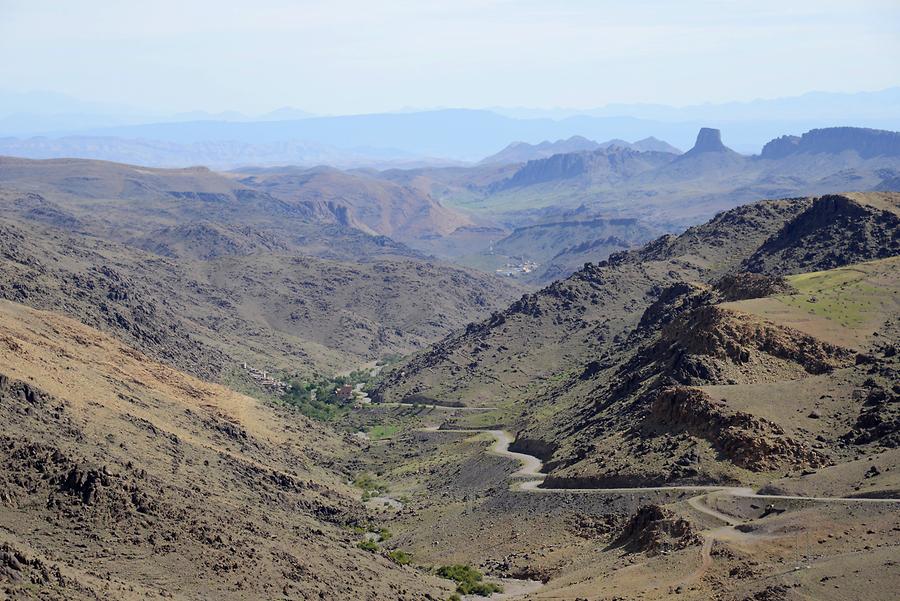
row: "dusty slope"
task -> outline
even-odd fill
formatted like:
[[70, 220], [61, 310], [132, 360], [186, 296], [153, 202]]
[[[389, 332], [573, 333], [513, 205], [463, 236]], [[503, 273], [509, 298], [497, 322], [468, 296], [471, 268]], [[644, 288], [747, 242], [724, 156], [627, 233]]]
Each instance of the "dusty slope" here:
[[0, 478], [4, 482], [0, 506], [1, 586], [11, 598], [76, 599], [170, 597], [186, 599], [222, 598], [421, 599], [427, 593], [444, 596], [437, 581], [355, 547], [358, 537], [344, 527], [365, 520], [364, 512], [340, 474], [325, 468], [347, 451], [349, 443], [300, 416], [278, 414], [239, 394], [205, 383], [156, 362], [112, 338], [64, 317], [4, 301], [0, 303], [0, 362], [4, 366], [0, 387]]

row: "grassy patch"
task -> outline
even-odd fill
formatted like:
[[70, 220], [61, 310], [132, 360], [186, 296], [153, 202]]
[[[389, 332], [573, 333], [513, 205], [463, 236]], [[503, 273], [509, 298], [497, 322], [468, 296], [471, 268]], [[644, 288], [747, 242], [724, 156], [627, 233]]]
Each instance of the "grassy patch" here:
[[368, 427], [368, 435], [371, 440], [380, 440], [393, 437], [400, 429], [398, 425], [390, 424], [381, 424]]
[[788, 280], [797, 290], [797, 294], [776, 297], [784, 304], [835, 322], [849, 328], [859, 328], [865, 326], [872, 316], [891, 310], [897, 301], [897, 281], [885, 273], [900, 262], [895, 258], [825, 271], [789, 276]]

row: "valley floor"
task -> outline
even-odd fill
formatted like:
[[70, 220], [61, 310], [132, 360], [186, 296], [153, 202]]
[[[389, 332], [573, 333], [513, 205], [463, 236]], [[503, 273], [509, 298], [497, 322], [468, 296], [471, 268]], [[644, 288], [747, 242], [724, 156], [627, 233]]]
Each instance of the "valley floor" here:
[[[892, 599], [895, 591], [882, 574], [900, 562], [900, 497], [845, 497], [762, 494], [745, 487], [709, 486], [674, 486], [614, 489], [542, 489], [541, 460], [509, 449], [513, 436], [504, 430], [453, 430], [430, 425], [373, 448], [373, 455], [381, 455], [383, 472], [412, 501], [401, 509], [384, 509], [383, 516], [399, 534], [393, 544], [412, 550], [417, 561], [426, 564], [472, 562], [509, 585], [506, 594], [491, 599], [657, 599], [676, 593], [687, 599]], [[869, 461], [893, 468], [900, 462], [900, 452], [890, 452]], [[635, 524], [635, 517], [647, 512], [650, 506], [664, 518]], [[441, 422], [447, 414], [432, 412]], [[682, 522], [684, 531], [669, 526]]]

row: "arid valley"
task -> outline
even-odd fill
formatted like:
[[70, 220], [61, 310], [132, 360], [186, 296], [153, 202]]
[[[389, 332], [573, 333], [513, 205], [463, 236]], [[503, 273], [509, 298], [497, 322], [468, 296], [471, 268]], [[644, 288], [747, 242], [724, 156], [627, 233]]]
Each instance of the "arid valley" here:
[[805, 2], [794, 10], [765, 1], [758, 7], [647, 4], [407, 3], [162, 3], [154, 10], [79, 0], [67, 8], [0, 1], [0, 49], [21, 59], [0, 67], [8, 87], [0, 97], [0, 600], [636, 601], [895, 601], [900, 589], [900, 96], [897, 7], [868, 0], [853, 8]]

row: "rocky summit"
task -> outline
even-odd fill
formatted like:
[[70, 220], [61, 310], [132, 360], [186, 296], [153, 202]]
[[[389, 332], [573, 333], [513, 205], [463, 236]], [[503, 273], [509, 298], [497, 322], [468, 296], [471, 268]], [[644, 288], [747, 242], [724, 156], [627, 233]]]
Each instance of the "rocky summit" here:
[[721, 131], [717, 129], [703, 127], [698, 133], [696, 141], [694, 145], [689, 152], [697, 153], [710, 152], [721, 152], [729, 150], [722, 142]]

